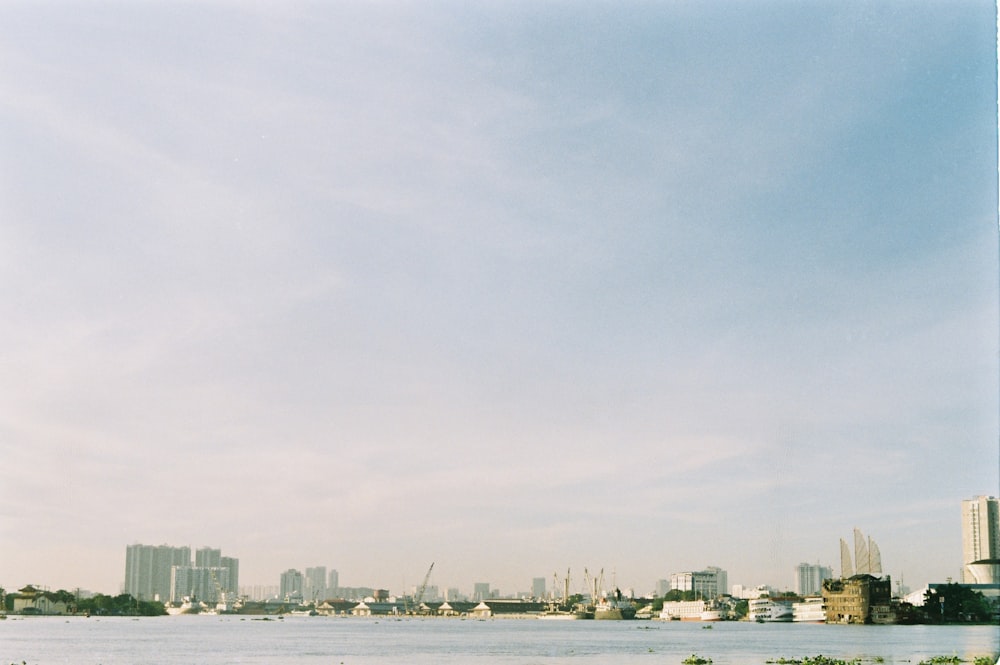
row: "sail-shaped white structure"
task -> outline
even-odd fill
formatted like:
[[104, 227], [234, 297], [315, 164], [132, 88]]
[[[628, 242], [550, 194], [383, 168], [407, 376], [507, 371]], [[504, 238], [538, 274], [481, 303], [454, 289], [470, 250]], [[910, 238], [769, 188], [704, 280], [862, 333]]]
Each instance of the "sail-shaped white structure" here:
[[871, 574], [869, 555], [869, 550], [866, 539], [859, 529], [855, 528], [854, 533], [855, 557], [856, 574]]
[[841, 551], [841, 576], [844, 578], [852, 577], [854, 573], [851, 557], [850, 549], [844, 539], [840, 539]]
[[882, 576], [882, 569], [880, 552], [875, 542], [869, 538], [868, 552], [869, 554], [869, 562], [870, 574], [874, 576]]

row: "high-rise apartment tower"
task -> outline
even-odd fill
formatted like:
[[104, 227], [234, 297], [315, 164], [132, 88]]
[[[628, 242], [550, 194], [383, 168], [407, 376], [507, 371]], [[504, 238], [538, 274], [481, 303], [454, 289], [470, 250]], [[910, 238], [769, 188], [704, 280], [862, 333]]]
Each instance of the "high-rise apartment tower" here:
[[167, 602], [171, 594], [171, 571], [174, 566], [191, 566], [191, 547], [174, 547], [166, 545], [155, 546], [136, 544], [127, 546], [124, 591], [139, 600]]
[[823, 579], [833, 579], [833, 573], [832, 568], [822, 566], [818, 564], [800, 563], [796, 568], [796, 592], [802, 596], [812, 596], [819, 595], [821, 591]]
[[963, 555], [962, 582], [969, 584], [993, 584], [1000, 583], [1000, 502], [996, 497], [986, 496], [979, 496], [974, 498], [962, 501], [962, 533]]

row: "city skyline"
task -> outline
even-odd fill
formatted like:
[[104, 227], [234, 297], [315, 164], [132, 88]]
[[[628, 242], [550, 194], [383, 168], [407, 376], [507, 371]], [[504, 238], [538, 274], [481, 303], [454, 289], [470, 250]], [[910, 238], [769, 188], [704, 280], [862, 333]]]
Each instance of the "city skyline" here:
[[[407, 596], [420, 587], [416, 583], [407, 588], [393, 589], [377, 580], [340, 587], [338, 570], [324, 565], [305, 566], [304, 571], [293, 566], [281, 572], [277, 583], [264, 583], [260, 580], [244, 584], [239, 581], [239, 557], [223, 556], [220, 548], [203, 546], [193, 550], [190, 546], [135, 544], [126, 547], [125, 574], [121, 590], [141, 600], [156, 598], [169, 588], [166, 598], [176, 602], [184, 593], [176, 589], [171, 569], [182, 568], [188, 576], [192, 570], [204, 569], [202, 586], [211, 590], [197, 595], [215, 600], [213, 594], [219, 580], [209, 576], [208, 568], [225, 571], [226, 577], [221, 586], [227, 594], [246, 589], [272, 589], [274, 597], [296, 596], [307, 602], [312, 599], [332, 598], [345, 591], [385, 589], [393, 596]], [[551, 577], [531, 577], [528, 587], [500, 589], [488, 582], [471, 582], [471, 594], [451, 582], [428, 584], [435, 564], [428, 569], [423, 582], [429, 591], [444, 588], [450, 593], [480, 599], [487, 597], [539, 597], [538, 588], [546, 588], [546, 594], [567, 592], [585, 594], [600, 584], [602, 589], [625, 588], [637, 595], [662, 595], [664, 589], [703, 592], [710, 587], [714, 594], [729, 593], [731, 589], [767, 588], [814, 596], [824, 578], [837, 576], [842, 578], [857, 574], [882, 575], [881, 563], [857, 567], [857, 562], [877, 549], [873, 539], [854, 528], [855, 554], [853, 559], [841, 538], [841, 570], [835, 574], [832, 567], [821, 563], [799, 562], [792, 573], [795, 582], [760, 580], [729, 584], [727, 570], [714, 565], [702, 566], [700, 570], [674, 571], [649, 586], [617, 584], [617, 571], [584, 568], [574, 575], [571, 568], [553, 572]], [[963, 537], [969, 524], [969, 506], [990, 506], [989, 512], [975, 522], [989, 535], [994, 547], [1000, 528], [996, 507], [997, 497], [979, 496], [961, 501]], [[992, 578], [972, 580], [977, 583], [990, 583], [997, 578], [995, 565]], [[898, 587], [904, 587], [904, 576], [898, 574], [893, 583]], [[136, 573], [141, 559], [146, 576], [144, 580]], [[50, 589], [51, 584], [27, 583], [36, 588]], [[157, 556], [162, 560], [157, 573]], [[962, 559], [970, 558], [967, 551]]]
[[189, 543], [238, 554], [241, 580], [264, 583], [292, 565], [337, 567], [344, 587], [376, 583], [402, 590], [420, 582], [432, 561], [440, 581], [523, 591], [535, 576], [602, 568], [624, 587], [648, 589], [673, 572], [720, 566], [733, 583], [795, 585], [794, 567], [805, 561], [838, 568], [838, 540], [859, 527], [877, 540], [885, 572], [912, 585], [963, 576], [961, 501], [1000, 487], [1000, 268], [998, 264], [996, 8], [988, 2], [643, 3], [401, 2], [320, 4], [8, 3], [0, 7], [0, 367], [0, 540], [0, 582], [116, 590], [126, 543]]

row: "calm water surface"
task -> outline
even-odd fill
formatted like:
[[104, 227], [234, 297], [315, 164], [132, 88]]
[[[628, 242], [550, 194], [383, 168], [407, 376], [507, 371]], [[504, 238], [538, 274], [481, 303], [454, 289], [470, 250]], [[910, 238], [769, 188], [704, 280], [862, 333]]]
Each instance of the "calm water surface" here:
[[713, 660], [714, 665], [763, 665], [768, 659], [823, 655], [838, 658], [915, 664], [930, 657], [956, 655], [969, 661], [978, 656], [996, 657], [1000, 649], [1000, 626], [839, 626], [786, 624], [716, 623], [710, 631], [697, 622], [555, 622], [530, 619], [502, 619], [486, 620], [294, 617], [266, 622], [238, 616], [184, 616], [133, 619], [37, 617], [0, 621], [0, 665], [25, 662], [31, 665], [71, 663], [85, 665], [273, 664], [316, 665], [353, 665], [491, 663], [562, 665], [617, 662], [678, 665], [692, 653]]

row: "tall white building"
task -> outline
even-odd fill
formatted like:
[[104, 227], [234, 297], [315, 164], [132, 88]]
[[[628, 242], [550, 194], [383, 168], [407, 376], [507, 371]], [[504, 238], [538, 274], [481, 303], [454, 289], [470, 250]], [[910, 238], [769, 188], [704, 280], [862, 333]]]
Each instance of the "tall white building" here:
[[314, 601], [320, 603], [327, 598], [327, 571], [325, 566], [319, 566], [306, 569], [303, 579], [303, 598], [306, 603]]
[[221, 566], [221, 549], [215, 549], [208, 547], [202, 547], [195, 551], [195, 566], [200, 567], [217, 567]]
[[329, 595], [340, 595], [339, 588], [340, 590], [339, 575], [338, 571], [334, 569], [329, 571], [327, 589]]
[[168, 602], [171, 592], [171, 571], [173, 566], [191, 566], [191, 547], [174, 547], [166, 545], [154, 546], [135, 544], [127, 546], [126, 553], [125, 580], [124, 591], [139, 600]]
[[986, 496], [979, 496], [974, 498], [962, 501], [962, 533], [963, 555], [962, 582], [970, 584], [993, 584], [1000, 583], [1000, 503], [996, 497]]
[[293, 569], [288, 569], [280, 575], [279, 596], [282, 600], [296, 599], [302, 600], [303, 584], [303, 577], [300, 571]]
[[833, 572], [831, 567], [822, 566], [818, 564], [800, 563], [796, 568], [796, 592], [801, 596], [808, 596], [819, 595], [821, 591], [823, 580], [833, 578]]
[[228, 570], [228, 585], [223, 585], [223, 588], [231, 598], [235, 598], [239, 588], [239, 560], [233, 557], [221, 556], [220, 561], [221, 567]]
[[215, 603], [221, 600], [220, 590], [225, 591], [230, 587], [229, 569], [219, 566], [214, 567], [206, 566], [173, 566], [171, 572], [171, 582], [170, 601], [175, 602], [181, 602], [186, 595], [208, 603]]
[[[162, 602], [178, 601], [182, 597], [193, 593], [201, 600], [217, 600], [219, 589], [234, 596], [238, 586], [238, 558], [221, 556], [221, 550], [204, 547], [196, 551], [193, 566], [190, 547], [154, 546], [137, 544], [126, 547], [126, 576], [124, 588], [125, 592], [140, 600], [158, 600]], [[174, 568], [183, 568], [179, 580], [175, 579]]]
[[714, 574], [715, 592], [715, 597], [722, 595], [727, 594], [729, 588], [727, 571], [715, 566], [708, 566], [704, 572]]

